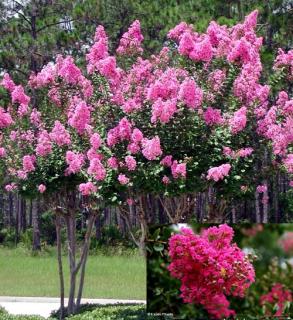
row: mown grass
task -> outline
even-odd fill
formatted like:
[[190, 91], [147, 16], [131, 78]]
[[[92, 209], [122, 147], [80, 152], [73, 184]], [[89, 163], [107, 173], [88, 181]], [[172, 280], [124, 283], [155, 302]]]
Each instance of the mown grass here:
[[[0, 296], [29, 296], [52, 297], [59, 297], [58, 270], [55, 249], [53, 253], [33, 256], [21, 248], [12, 249], [4, 248], [0, 248]], [[146, 275], [145, 260], [137, 253], [129, 255], [112, 256], [98, 255], [89, 257], [87, 266], [84, 293], [84, 298], [103, 298], [126, 299], [146, 299]], [[67, 258], [63, 256], [66, 283], [68, 283], [69, 276]]]

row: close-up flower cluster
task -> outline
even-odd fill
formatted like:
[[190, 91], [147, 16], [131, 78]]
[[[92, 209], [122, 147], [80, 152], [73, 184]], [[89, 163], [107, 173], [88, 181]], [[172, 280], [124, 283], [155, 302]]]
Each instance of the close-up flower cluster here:
[[153, 226], [150, 231], [147, 243], [148, 252], [147, 267], [147, 284], [148, 288], [147, 307], [149, 313], [162, 314], [172, 314], [168, 319], [254, 319], [280, 317], [289, 318], [292, 314], [293, 275], [292, 270], [292, 253], [290, 245], [292, 238], [292, 224], [271, 224], [215, 225], [193, 223], [175, 225]]
[[191, 229], [182, 229], [180, 233], [172, 236], [169, 240], [171, 264], [168, 268], [172, 276], [181, 280], [181, 296], [184, 302], [199, 304], [203, 305], [210, 315], [218, 319], [235, 315], [234, 311], [229, 309], [229, 303], [226, 297], [231, 295], [233, 296], [244, 297], [246, 290], [255, 280], [254, 268], [248, 258], [244, 253], [232, 240], [234, 232], [232, 228], [226, 225], [221, 225], [217, 227], [206, 228], [201, 235], [194, 234]]

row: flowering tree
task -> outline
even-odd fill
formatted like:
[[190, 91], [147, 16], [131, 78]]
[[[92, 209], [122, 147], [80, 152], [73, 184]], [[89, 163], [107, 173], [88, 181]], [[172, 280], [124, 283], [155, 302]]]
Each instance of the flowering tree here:
[[[274, 75], [271, 80], [276, 86], [261, 83], [262, 67], [260, 56], [262, 41], [255, 33], [257, 11], [253, 11], [243, 22], [230, 28], [211, 22], [205, 34], [199, 34], [185, 23], [181, 23], [169, 32], [170, 46], [162, 48], [160, 53], [147, 59], [143, 58], [142, 35], [139, 21], [135, 21], [121, 39], [115, 56], [109, 55], [107, 34], [102, 26], [97, 27], [93, 44], [86, 56], [86, 72], [77, 66], [72, 57], [57, 57], [55, 63], [50, 63], [37, 74], [32, 74], [26, 88], [13, 82], [9, 75], [5, 74], [1, 82], [11, 100], [11, 104], [0, 108], [1, 149], [0, 154], [7, 182], [5, 189], [9, 191], [17, 190], [22, 194], [33, 197], [42, 194], [48, 198], [48, 204], [56, 215], [57, 236], [60, 231], [60, 218], [65, 220], [68, 232], [71, 285], [69, 297], [69, 313], [73, 313], [80, 303], [90, 235], [95, 215], [106, 205], [118, 205], [127, 223], [129, 216], [129, 207], [137, 205], [141, 227], [141, 238], [137, 242], [144, 252], [144, 242], [149, 222], [156, 219], [153, 215], [153, 200], [158, 198], [170, 221], [176, 221], [193, 213], [196, 192], [211, 191], [209, 209], [209, 220], [223, 220], [223, 214], [244, 194], [255, 194], [263, 200], [263, 221], [268, 221], [268, 205], [269, 179], [272, 171], [285, 170], [292, 175], [292, 101], [289, 97], [289, 83], [292, 79], [292, 51], [286, 53], [280, 49], [274, 65]], [[75, 216], [81, 205], [88, 210], [88, 228], [80, 261], [76, 261]], [[82, 273], [75, 307], [76, 279], [78, 271]], [[61, 285], [63, 282], [60, 245], [58, 242]], [[260, 220], [260, 208], [256, 207], [258, 220]], [[35, 96], [40, 102], [36, 107]]]

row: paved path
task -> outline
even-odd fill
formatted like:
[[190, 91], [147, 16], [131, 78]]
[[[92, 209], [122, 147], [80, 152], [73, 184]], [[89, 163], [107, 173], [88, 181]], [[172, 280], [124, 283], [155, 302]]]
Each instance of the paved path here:
[[[45, 317], [49, 317], [50, 313], [54, 310], [59, 308], [59, 298], [35, 297], [0, 297], [0, 306], [4, 307], [8, 312], [15, 315], [19, 314], [26, 315], [39, 315]], [[104, 304], [127, 303], [145, 303], [145, 300], [130, 300], [108, 299], [83, 299], [82, 303]], [[67, 299], [65, 299], [65, 304], [67, 304]]]

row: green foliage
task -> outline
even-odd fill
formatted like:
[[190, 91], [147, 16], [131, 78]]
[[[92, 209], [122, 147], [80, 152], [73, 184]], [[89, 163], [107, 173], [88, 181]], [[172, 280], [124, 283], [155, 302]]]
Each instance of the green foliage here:
[[[65, 319], [76, 320], [116, 320], [120, 319], [137, 320], [142, 320], [146, 319], [146, 309], [144, 305], [119, 304], [99, 305], [94, 305], [89, 304], [85, 305], [82, 305], [77, 315], [71, 316]], [[58, 319], [59, 311], [52, 313], [51, 317], [54, 319]]]
[[[149, 319], [146, 315], [146, 309], [144, 305], [136, 304], [138, 305], [128, 304], [118, 304], [100, 305], [96, 305], [88, 304], [86, 305], [82, 305], [78, 314], [65, 318], [72, 320], [118, 320], [122, 319], [129, 320], [142, 320]], [[17, 316], [9, 315], [4, 309], [0, 307], [0, 320], [46, 320], [42, 317], [36, 316]], [[51, 317], [47, 320], [59, 319], [59, 311], [57, 311], [52, 313]]]
[[16, 238], [15, 229], [9, 228], [4, 228], [0, 230], [0, 243], [8, 247], [12, 247], [15, 246], [16, 240]]

